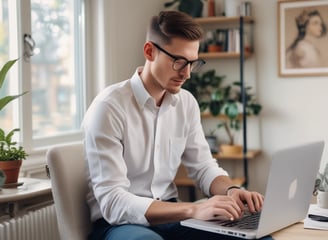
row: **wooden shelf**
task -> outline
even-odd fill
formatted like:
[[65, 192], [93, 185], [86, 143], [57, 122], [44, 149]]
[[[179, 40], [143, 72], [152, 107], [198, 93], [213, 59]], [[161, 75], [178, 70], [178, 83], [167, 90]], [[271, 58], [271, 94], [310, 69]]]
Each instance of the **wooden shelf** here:
[[193, 186], [193, 187], [195, 186], [195, 182], [191, 179], [187, 177], [183, 178], [181, 177], [177, 177], [174, 182], [175, 182], [176, 185], [182, 187], [188, 187]]
[[[209, 24], [211, 23], [215, 24], [224, 23], [239, 24], [240, 18], [241, 17], [228, 17], [220, 16], [216, 16], [214, 17], [207, 17], [195, 18], [195, 21], [199, 23], [200, 24]], [[254, 23], [254, 17], [249, 16], [245, 16], [243, 17], [244, 23]]]
[[242, 178], [233, 178], [232, 181], [234, 185], [238, 186], [242, 186], [244, 184], [245, 180], [245, 179], [241, 177]]
[[[214, 118], [224, 120], [228, 120], [228, 117], [226, 115], [222, 114], [220, 114], [216, 116], [214, 116], [210, 113], [206, 112], [207, 113], [201, 113], [201, 118], [203, 119], [207, 119]], [[242, 114], [239, 114], [238, 117], [239, 120], [242, 120], [243, 116]]]
[[[199, 53], [199, 58], [206, 59], [211, 59], [228, 58], [232, 58], [230, 59], [238, 58], [240, 57], [240, 53], [236, 52], [208, 52], [204, 53]], [[247, 51], [244, 53], [244, 57], [247, 58], [248, 58], [253, 54]]]
[[[217, 159], [218, 160], [243, 160], [243, 155], [242, 153], [237, 155], [224, 155], [221, 153], [216, 153], [218, 154], [213, 154], [213, 157]], [[248, 160], [253, 159], [257, 157], [261, 152], [260, 150], [249, 150], [246, 156]]]
[[[196, 185], [194, 180], [190, 179], [187, 175], [185, 167], [182, 165], [180, 165], [176, 176], [174, 182], [175, 183], [177, 187], [184, 187], [188, 188], [189, 192], [189, 197], [190, 201], [196, 201]], [[243, 186], [243, 185], [245, 182], [245, 178], [241, 177], [237, 178], [233, 178], [232, 181], [234, 185], [239, 186]]]

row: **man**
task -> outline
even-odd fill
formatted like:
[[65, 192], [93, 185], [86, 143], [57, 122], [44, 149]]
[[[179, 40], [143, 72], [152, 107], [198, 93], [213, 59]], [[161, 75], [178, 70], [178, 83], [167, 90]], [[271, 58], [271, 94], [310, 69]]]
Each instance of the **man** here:
[[[167, 11], [154, 16], [151, 20], [143, 50], [145, 61], [144, 67], [139, 67], [131, 78], [108, 87], [97, 96], [86, 113], [83, 123], [85, 151], [88, 166], [89, 188], [88, 201], [94, 226], [90, 239], [147, 239], [218, 239], [220, 235], [204, 232], [180, 226], [179, 221], [189, 218], [194, 218], [206, 220], [218, 218], [237, 219], [242, 216], [246, 205], [252, 213], [260, 211], [263, 203], [263, 197], [260, 193], [246, 191], [234, 186], [227, 174], [212, 157], [202, 129], [198, 104], [190, 93], [180, 87], [190, 77], [190, 73], [198, 70], [206, 62], [198, 58], [199, 43], [202, 37], [201, 27], [189, 16], [181, 12]], [[177, 202], [177, 190], [173, 181], [180, 163], [184, 164], [189, 173], [209, 199], [201, 203]]]

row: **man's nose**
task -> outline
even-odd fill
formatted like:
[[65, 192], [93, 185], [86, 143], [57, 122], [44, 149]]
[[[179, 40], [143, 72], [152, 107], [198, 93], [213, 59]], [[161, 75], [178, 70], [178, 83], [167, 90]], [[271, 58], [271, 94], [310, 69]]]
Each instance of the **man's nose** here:
[[190, 77], [191, 69], [191, 65], [189, 62], [184, 68], [180, 70], [180, 75], [183, 75], [184, 79], [189, 79]]

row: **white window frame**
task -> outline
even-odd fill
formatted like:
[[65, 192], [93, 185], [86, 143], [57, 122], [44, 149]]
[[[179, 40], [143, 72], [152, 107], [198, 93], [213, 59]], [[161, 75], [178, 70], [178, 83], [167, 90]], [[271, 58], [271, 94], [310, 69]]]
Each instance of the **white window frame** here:
[[[70, 132], [52, 137], [36, 139], [33, 139], [32, 118], [31, 110], [32, 108], [32, 98], [31, 94], [27, 94], [12, 103], [18, 110], [14, 116], [15, 126], [20, 126], [20, 140], [21, 144], [29, 155], [23, 164], [22, 173], [23, 176], [32, 176], [37, 168], [38, 168], [44, 172], [45, 154], [48, 148], [53, 145], [82, 140], [82, 134], [80, 130]], [[9, 13], [10, 23], [16, 26], [11, 26], [10, 36], [11, 42], [17, 42], [17, 46], [11, 46], [9, 53], [9, 59], [13, 59], [19, 57], [22, 59], [13, 66], [10, 74], [16, 74], [19, 80], [18, 87], [19, 91], [30, 91], [32, 87], [31, 84], [31, 64], [22, 58], [24, 52], [23, 45], [24, 47], [23, 38], [24, 34], [31, 34], [31, 4], [30, 0], [9, 0]], [[86, 62], [86, 51], [82, 51], [82, 57], [76, 58], [80, 62], [75, 65], [81, 68], [76, 70], [76, 78], [81, 79], [83, 83], [78, 90], [82, 96], [82, 103], [79, 107], [79, 114], [82, 119], [88, 103], [92, 97], [86, 90], [87, 68], [88, 64]], [[75, 34], [79, 34], [78, 39], [81, 41], [82, 49], [86, 49], [86, 18], [85, 4], [87, 4], [88, 0], [81, 0], [79, 6], [77, 2], [74, 4], [80, 9], [81, 13], [79, 20], [79, 25], [80, 29], [75, 30]], [[31, 169], [33, 169], [31, 173], [26, 173]]]

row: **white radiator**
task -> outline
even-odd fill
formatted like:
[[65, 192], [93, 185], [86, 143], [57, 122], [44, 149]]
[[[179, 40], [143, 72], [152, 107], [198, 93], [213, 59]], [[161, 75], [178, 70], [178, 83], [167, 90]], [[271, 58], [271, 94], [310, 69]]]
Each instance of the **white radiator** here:
[[3, 240], [60, 240], [59, 236], [56, 217], [55, 209], [54, 205], [50, 205], [36, 210], [27, 212], [27, 213], [21, 216], [13, 218], [0, 222], [0, 239]]

